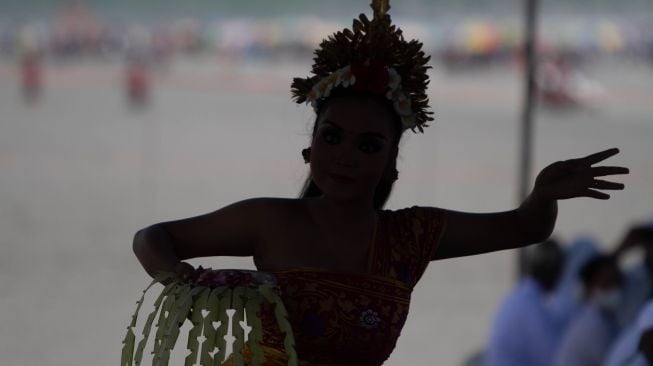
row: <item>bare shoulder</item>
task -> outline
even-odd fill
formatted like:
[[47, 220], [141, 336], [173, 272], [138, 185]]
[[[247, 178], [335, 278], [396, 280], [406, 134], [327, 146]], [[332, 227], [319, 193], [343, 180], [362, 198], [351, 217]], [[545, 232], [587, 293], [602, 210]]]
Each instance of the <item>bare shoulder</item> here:
[[304, 244], [315, 242], [315, 233], [312, 229], [312, 224], [308, 207], [308, 200], [299, 198], [292, 199], [275, 198], [271, 199], [263, 199], [264, 213], [265, 219], [261, 221], [259, 229], [262, 236], [254, 256], [254, 264], [261, 270], [292, 267], [304, 262], [310, 256], [302, 251], [309, 247]]
[[278, 217], [284, 217], [295, 213], [299, 210], [303, 209], [305, 205], [302, 199], [290, 198], [266, 197], [259, 197], [244, 200], [236, 203], [243, 206], [243, 208], [260, 217], [271, 219]]
[[297, 200], [290, 199], [262, 197], [242, 200], [231, 204], [209, 213], [189, 218], [166, 222], [158, 224], [168, 233], [175, 244], [175, 249], [180, 259], [209, 256], [254, 256], [270, 234], [289, 217], [289, 213]]
[[270, 197], [258, 197], [239, 201], [222, 209], [236, 220], [241, 220], [247, 222], [250, 229], [257, 231], [260, 243], [280, 228], [293, 222], [293, 219], [302, 214], [304, 205], [301, 199]]
[[300, 217], [305, 217], [307, 210], [307, 205], [305, 199], [291, 198], [282, 198], [264, 197], [262, 198], [255, 198], [245, 201], [252, 201], [251, 203], [243, 201], [243, 204], [250, 205], [252, 210], [256, 210], [255, 214], [260, 221], [260, 228], [268, 235], [272, 234], [272, 231], [277, 231], [282, 226], [288, 226], [293, 224]]
[[280, 209], [290, 204], [293, 200], [293, 199], [273, 197], [255, 197], [238, 201], [232, 204], [232, 206], [239, 206], [247, 210], [251, 210], [262, 211], [266, 212], [271, 209], [272, 211]]
[[270, 197], [256, 197], [238, 201], [223, 208], [222, 210], [228, 211], [245, 215], [251, 219], [263, 219], [263, 221], [284, 215], [295, 211], [302, 206], [301, 199]]
[[254, 227], [259, 231], [261, 244], [267, 242], [269, 238], [274, 238], [281, 231], [293, 230], [302, 219], [306, 217], [307, 209], [307, 205], [305, 199], [289, 198], [262, 197], [244, 200], [236, 204], [242, 205], [242, 212], [239, 216], [248, 218], [256, 221]]

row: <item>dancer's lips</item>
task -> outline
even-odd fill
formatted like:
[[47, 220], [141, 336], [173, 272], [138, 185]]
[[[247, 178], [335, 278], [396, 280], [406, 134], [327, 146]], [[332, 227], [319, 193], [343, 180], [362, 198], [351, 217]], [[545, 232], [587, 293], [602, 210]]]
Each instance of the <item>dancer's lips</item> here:
[[329, 176], [331, 179], [339, 183], [348, 184], [350, 184], [354, 182], [355, 181], [353, 178], [346, 176], [338, 174], [332, 173], [330, 173]]

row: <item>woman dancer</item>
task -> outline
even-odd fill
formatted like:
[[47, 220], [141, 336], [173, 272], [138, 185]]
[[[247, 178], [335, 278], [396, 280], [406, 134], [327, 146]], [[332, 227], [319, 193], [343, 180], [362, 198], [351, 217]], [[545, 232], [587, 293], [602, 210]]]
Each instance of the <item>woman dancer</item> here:
[[[619, 152], [612, 148], [585, 157], [553, 163], [540, 172], [530, 195], [518, 208], [505, 212], [479, 214], [416, 206], [397, 210], [383, 210], [384, 205], [398, 176], [396, 165], [399, 141], [406, 129], [423, 131], [431, 119], [426, 94], [428, 61], [418, 41], [405, 41], [401, 31], [391, 24], [387, 1], [372, 2], [374, 16], [371, 21], [362, 13], [351, 28], [336, 33], [321, 43], [315, 54], [311, 77], [293, 79], [292, 93], [297, 103], [309, 103], [317, 113], [310, 147], [302, 151], [305, 161], [310, 164], [310, 173], [300, 198], [254, 198], [241, 201], [201, 216], [155, 224], [139, 231], [134, 237], [134, 251], [147, 272], [153, 276], [162, 271], [175, 272], [183, 278], [193, 273], [193, 267], [183, 261], [190, 258], [212, 256], [252, 256], [258, 270], [272, 274], [276, 277], [295, 337], [299, 365], [381, 365], [392, 352], [407, 316], [412, 290], [431, 261], [521, 247], [545, 240], [553, 230], [557, 213], [557, 200], [579, 197], [610, 198], [603, 190], [622, 190], [623, 184], [606, 181], [598, 177], [629, 173], [625, 167], [593, 166]], [[266, 327], [262, 342], [266, 356], [266, 365], [286, 364], [282, 338]], [[261, 316], [265, 325], [267, 316], [264, 311]]]

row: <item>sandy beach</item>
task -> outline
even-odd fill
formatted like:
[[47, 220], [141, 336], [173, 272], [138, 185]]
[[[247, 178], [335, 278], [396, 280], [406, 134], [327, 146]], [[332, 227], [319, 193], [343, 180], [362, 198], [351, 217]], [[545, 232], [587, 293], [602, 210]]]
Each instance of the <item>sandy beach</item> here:
[[[0, 62], [0, 356], [4, 365], [114, 365], [119, 362], [121, 343], [137, 299], [150, 280], [131, 251], [131, 239], [136, 230], [152, 223], [206, 213], [241, 199], [259, 196], [296, 197], [307, 171], [299, 151], [309, 144], [310, 107], [292, 104], [288, 90], [292, 76], [306, 76], [308, 68], [289, 65], [222, 65], [202, 60], [180, 60], [154, 73], [152, 98], [147, 108], [138, 111], [126, 105], [121, 64], [107, 61], [47, 66], [43, 99], [31, 106], [22, 102], [14, 63]], [[506, 68], [450, 74], [436, 68], [432, 73], [430, 94], [436, 120], [424, 135], [408, 135], [402, 143], [398, 165], [399, 181], [386, 208], [395, 209], [413, 205], [435, 206], [464, 211], [483, 212], [513, 209], [517, 204], [517, 179], [521, 82], [515, 70]], [[583, 108], [563, 111], [540, 110], [536, 119], [533, 174], [556, 160], [578, 157], [615, 146], [623, 151], [605, 164], [628, 166], [632, 174], [617, 179], [627, 187], [607, 201], [580, 199], [561, 202], [556, 235], [565, 242], [580, 234], [592, 234], [607, 248], [612, 247], [630, 223], [653, 219], [653, 66], [613, 62], [587, 69], [587, 73], [606, 93]], [[411, 313], [396, 349], [386, 365], [460, 365], [466, 357], [483, 347], [495, 309], [514, 281], [516, 252], [504, 252], [432, 263], [414, 292]], [[248, 258], [203, 258], [190, 263], [223, 268], [254, 268]], [[186, 351], [181, 346], [171, 364], [179, 364]]]

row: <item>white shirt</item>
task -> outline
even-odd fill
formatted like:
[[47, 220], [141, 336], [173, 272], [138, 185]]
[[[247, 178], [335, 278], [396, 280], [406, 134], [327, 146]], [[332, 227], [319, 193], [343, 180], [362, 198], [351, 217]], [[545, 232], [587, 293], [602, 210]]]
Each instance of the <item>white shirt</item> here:
[[551, 308], [558, 321], [562, 331], [575, 319], [583, 308], [583, 302], [581, 298], [582, 292], [582, 283], [579, 276], [580, 269], [590, 260], [599, 254], [597, 242], [592, 238], [588, 236], [578, 236], [570, 245], [565, 248], [565, 261], [562, 274], [556, 288], [550, 297]]
[[559, 333], [550, 311], [546, 306], [546, 295], [534, 279], [527, 277], [521, 281], [515, 289], [505, 299], [496, 316], [491, 332], [485, 360], [486, 366], [550, 366], [558, 343]]
[[650, 296], [653, 292], [653, 283], [645, 264], [642, 263], [626, 271], [624, 278], [623, 299], [622, 307], [620, 309], [619, 320], [622, 327], [627, 327], [636, 322], [638, 315], [648, 300], [650, 300]]
[[610, 346], [616, 337], [616, 319], [610, 319], [608, 314], [593, 303], [585, 306], [578, 316], [569, 327], [562, 339], [555, 361], [555, 366], [593, 366], [600, 365], [603, 361]]
[[619, 366], [646, 365], [646, 362], [641, 354], [639, 353], [638, 348], [641, 336], [644, 331], [653, 327], [653, 300], [650, 300], [645, 306], [639, 315], [636, 323], [631, 325], [627, 330], [623, 332], [612, 346], [606, 359], [603, 366]]

